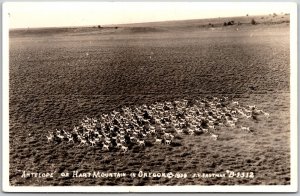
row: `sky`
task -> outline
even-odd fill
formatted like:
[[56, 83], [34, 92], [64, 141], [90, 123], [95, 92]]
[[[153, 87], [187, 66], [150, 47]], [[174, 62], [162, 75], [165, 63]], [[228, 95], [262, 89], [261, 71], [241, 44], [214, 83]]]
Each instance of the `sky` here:
[[29, 3], [21, 2], [7, 2], [4, 6], [5, 12], [8, 16], [9, 28], [23, 28], [46, 27], [60, 27], [83, 26], [89, 26], [132, 23], [147, 22], [177, 20], [211, 18], [237, 16], [269, 14], [272, 13], [290, 13], [290, 3], [244, 3], [240, 2], [228, 3], [213, 2], [215, 3], [191, 2], [47, 2], [33, 2]]

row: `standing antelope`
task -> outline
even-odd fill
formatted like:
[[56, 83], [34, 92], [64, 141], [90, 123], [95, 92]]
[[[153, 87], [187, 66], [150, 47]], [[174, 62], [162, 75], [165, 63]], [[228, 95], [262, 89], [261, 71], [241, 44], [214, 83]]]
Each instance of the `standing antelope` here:
[[213, 140], [217, 140], [219, 136], [215, 134], [211, 133], [210, 132], [211, 137]]
[[155, 135], [154, 140], [155, 138], [155, 143], [162, 144], [162, 139], [158, 139]]
[[122, 146], [121, 145], [121, 149], [122, 149], [124, 153], [128, 151], [128, 147]]
[[139, 140], [137, 141], [139, 146], [145, 146], [145, 141], [143, 140]]
[[109, 145], [103, 144], [102, 150], [105, 150], [109, 151]]
[[54, 136], [53, 132], [49, 132], [48, 130], [49, 136], [46, 136], [48, 140], [48, 142], [53, 141], [54, 137]]

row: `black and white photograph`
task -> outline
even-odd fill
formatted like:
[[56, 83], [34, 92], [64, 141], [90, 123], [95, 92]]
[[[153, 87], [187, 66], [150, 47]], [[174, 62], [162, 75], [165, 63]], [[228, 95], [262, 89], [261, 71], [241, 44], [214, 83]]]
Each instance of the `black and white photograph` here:
[[3, 190], [9, 192], [224, 192], [293, 192], [297, 191], [297, 31], [297, 3], [218, 2], [8, 2], [3, 4], [3, 140]]

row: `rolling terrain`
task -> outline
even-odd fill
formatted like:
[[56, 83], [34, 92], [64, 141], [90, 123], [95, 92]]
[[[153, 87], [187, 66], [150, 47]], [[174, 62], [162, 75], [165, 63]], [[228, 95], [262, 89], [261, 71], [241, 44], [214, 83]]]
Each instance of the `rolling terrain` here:
[[[178, 21], [142, 24], [123, 25], [99, 28], [62, 28], [14, 30], [10, 32], [9, 71], [10, 103], [10, 128], [9, 132], [10, 152], [10, 183], [17, 186], [24, 185], [166, 185], [290, 185], [290, 79], [289, 15], [279, 15], [205, 20]], [[253, 129], [253, 134], [246, 133], [237, 128], [232, 129], [227, 127], [218, 130], [219, 138], [215, 141], [210, 139], [209, 135], [203, 134], [198, 136], [182, 135], [176, 145], [156, 145], [136, 150], [132, 149], [125, 153], [117, 151], [105, 152], [96, 147], [80, 147], [72, 143], [47, 143], [47, 133], [56, 129], [71, 129], [81, 121], [85, 116], [99, 118], [104, 113], [108, 113], [126, 106], [133, 107], [157, 102], [172, 101], [184, 99], [191, 101], [209, 96], [222, 97], [226, 96], [244, 105], [254, 105], [270, 114], [268, 119], [263, 118], [242, 122]], [[227, 170], [245, 172], [254, 172], [254, 178], [88, 178], [65, 178], [58, 176], [54, 178], [21, 178], [22, 172], [65, 172], [76, 170], [82, 172], [96, 171], [109, 172], [152, 172], [223, 173]], [[242, 25], [223, 26], [223, 21], [241, 21]], [[254, 25], [250, 24], [251, 17], [260, 24]]]

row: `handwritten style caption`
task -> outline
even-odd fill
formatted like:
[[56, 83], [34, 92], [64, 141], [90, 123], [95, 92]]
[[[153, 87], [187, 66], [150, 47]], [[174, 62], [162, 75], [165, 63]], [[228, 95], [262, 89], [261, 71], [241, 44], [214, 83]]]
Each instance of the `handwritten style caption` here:
[[227, 170], [221, 173], [205, 173], [201, 172], [197, 173], [173, 172], [145, 172], [143, 171], [127, 173], [117, 172], [102, 172], [98, 171], [88, 172], [81, 172], [77, 171], [65, 172], [58, 173], [56, 172], [41, 172], [43, 173], [35, 172], [31, 172], [23, 171], [21, 177], [24, 178], [53, 178], [59, 176], [65, 178], [122, 178], [126, 177], [135, 178], [255, 178], [254, 172], [234, 171]]

